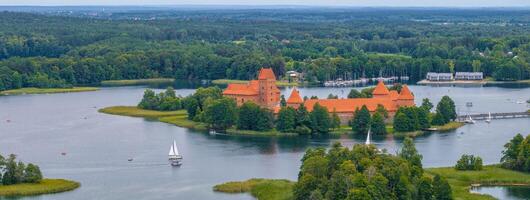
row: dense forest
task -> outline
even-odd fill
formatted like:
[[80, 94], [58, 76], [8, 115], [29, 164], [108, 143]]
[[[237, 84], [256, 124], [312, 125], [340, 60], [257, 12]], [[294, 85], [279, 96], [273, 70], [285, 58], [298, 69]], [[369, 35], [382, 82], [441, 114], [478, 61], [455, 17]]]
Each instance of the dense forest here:
[[164, 77], [189, 80], [238, 79], [252, 79], [260, 67], [272, 67], [280, 78], [288, 70], [304, 71], [306, 82], [316, 82], [339, 78], [348, 78], [390, 76], [409, 76], [412, 81], [422, 80], [427, 72], [480, 71], [497, 80], [521, 80], [530, 78], [530, 12], [526, 10], [494, 9], [359, 9], [302, 8], [296, 9], [236, 9], [190, 10], [168, 9], [160, 10], [148, 9], [100, 11], [96, 10], [66, 12], [0, 12], [0, 90], [24, 87], [68, 87], [74, 85], [98, 85], [102, 80]]

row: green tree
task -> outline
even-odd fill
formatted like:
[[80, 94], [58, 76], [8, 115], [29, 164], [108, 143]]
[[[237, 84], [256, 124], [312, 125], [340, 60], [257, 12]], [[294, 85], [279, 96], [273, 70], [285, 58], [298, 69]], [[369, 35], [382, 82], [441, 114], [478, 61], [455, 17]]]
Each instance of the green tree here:
[[422, 101], [422, 103], [420, 107], [421, 108], [429, 112], [431, 111], [434, 106], [430, 101], [428, 98], [424, 98]]
[[448, 96], [443, 96], [437, 106], [436, 111], [441, 114], [444, 120], [444, 124], [445, 124], [456, 119], [457, 115], [456, 113], [456, 109], [454, 101]]
[[378, 104], [376, 109], [376, 113], [378, 113], [382, 115], [386, 120], [389, 116], [388, 112], [384, 106], [380, 104]]
[[269, 110], [265, 108], [260, 108], [257, 116], [256, 129], [258, 131], [266, 131], [271, 130], [274, 126], [274, 118], [273, 113]]
[[445, 120], [442, 114], [438, 112], [436, 113], [435, 113], [433, 118], [432, 120], [432, 124], [435, 125], [443, 125], [445, 124]]
[[418, 185], [418, 189], [417, 198], [415, 199], [422, 200], [432, 200], [433, 198], [433, 189], [432, 180], [428, 177], [422, 177], [419, 182]]
[[260, 113], [260, 107], [252, 101], [248, 101], [243, 104], [243, 105], [239, 107], [238, 112], [237, 128], [241, 130], [257, 130], [257, 126], [258, 116]]
[[17, 166], [16, 159], [16, 155], [12, 154], [10, 154], [6, 160], [5, 163], [4, 173], [2, 179], [2, 184], [5, 185], [9, 185], [16, 184], [20, 182], [20, 180], [17, 180], [17, 174], [16, 176]]
[[321, 134], [324, 133], [324, 134], [328, 133], [330, 126], [331, 122], [327, 108], [320, 106], [317, 102], [313, 107], [313, 111], [309, 114], [311, 125], [310, 127], [313, 133]]
[[220, 98], [222, 99], [215, 100], [209, 105], [208, 105], [204, 111], [205, 121], [209, 126], [215, 130], [223, 131], [235, 124], [237, 120], [237, 110], [236, 103], [233, 99], [227, 98]]
[[24, 174], [24, 179], [23, 177], [24, 182], [29, 183], [37, 183], [41, 181], [43, 177], [42, 178], [42, 174], [38, 166], [33, 164], [29, 163], [25, 169]]
[[403, 113], [398, 112], [395, 117], [393, 125], [394, 130], [397, 132], [407, 132], [412, 130], [414, 129], [410, 126], [411, 122], [410, 122], [411, 120]]
[[201, 111], [199, 107], [198, 103], [196, 99], [191, 97], [187, 97], [183, 99], [183, 104], [187, 111], [188, 118], [189, 120], [193, 120], [194, 119], [196, 115], [200, 114]]
[[517, 165], [517, 158], [520, 152], [522, 142], [524, 141], [524, 137], [520, 134], [517, 134], [514, 138], [504, 145], [505, 149], [505, 150], [502, 151], [502, 155], [503, 155], [500, 161], [501, 161], [502, 166], [505, 168], [511, 169], [515, 169]]
[[442, 177], [438, 175], [435, 175], [433, 182], [433, 189], [434, 199], [437, 200], [451, 200], [453, 199], [452, 195], [452, 191], [450, 186], [446, 180]]
[[370, 125], [372, 133], [376, 135], [386, 135], [387, 133], [385, 125], [383, 116], [380, 113], [376, 112], [372, 117]]
[[280, 106], [283, 107], [287, 106], [287, 101], [286, 103], [285, 96], [283, 95], [281, 95]]
[[408, 162], [411, 166], [411, 171], [413, 176], [415, 177], [419, 177], [423, 174], [423, 170], [421, 160], [423, 159], [422, 155], [418, 153], [415, 146], [413, 141], [412, 138], [408, 137], [403, 141], [403, 146], [401, 150], [398, 154], [398, 156], [408, 161]]
[[347, 97], [348, 98], [365, 98], [363, 94], [357, 90], [355, 89], [351, 89]]
[[367, 134], [369, 127], [370, 127], [371, 119], [370, 113], [368, 109], [364, 104], [363, 107], [359, 110], [358, 108], [354, 113], [354, 115], [350, 125], [351, 126], [354, 133], [359, 134]]
[[472, 155], [467, 155], [465, 154], [461, 156], [461, 157], [457, 162], [457, 163], [454, 168], [457, 170], [482, 170], [483, 166], [483, 163], [481, 158], [477, 156], [478, 157], [476, 157]]
[[340, 118], [336, 112], [335, 109], [331, 116], [331, 128], [335, 128], [334, 129], [340, 128], [341, 122]]
[[297, 110], [296, 121], [296, 126], [304, 126], [309, 127], [311, 122], [309, 121], [311, 121], [308, 110], [307, 109], [304, 104], [301, 104]]
[[276, 123], [276, 128], [278, 131], [285, 132], [293, 132], [296, 127], [296, 114], [297, 114], [295, 109], [291, 107], [282, 107], [279, 112], [278, 115]]
[[139, 108], [151, 110], [156, 110], [158, 109], [159, 101], [154, 91], [149, 89], [146, 89], [144, 92], [143, 98], [142, 99], [138, 105]]

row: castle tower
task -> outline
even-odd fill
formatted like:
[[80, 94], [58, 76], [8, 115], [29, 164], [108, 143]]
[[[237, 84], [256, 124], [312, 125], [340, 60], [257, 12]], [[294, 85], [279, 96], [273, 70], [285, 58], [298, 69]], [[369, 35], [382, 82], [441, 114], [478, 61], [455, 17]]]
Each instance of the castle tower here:
[[276, 78], [271, 68], [262, 68], [259, 73], [258, 77], [259, 87], [259, 99], [260, 105], [262, 105], [265, 107], [272, 108], [277, 105], [280, 99], [280, 91], [276, 86]]
[[292, 91], [287, 101], [287, 106], [294, 107], [292, 108], [298, 109], [299, 106], [304, 102], [300, 95], [298, 90], [297, 90], [295, 86]]
[[375, 98], [389, 98], [390, 94], [389, 90], [388, 89], [385, 85], [383, 81], [381, 80], [380, 80], [372, 93], [374, 99]]
[[415, 97], [414, 96], [410, 90], [407, 85], [403, 85], [400, 93], [396, 102], [396, 103], [398, 107], [405, 106], [413, 106], [415, 105], [414, 100]]

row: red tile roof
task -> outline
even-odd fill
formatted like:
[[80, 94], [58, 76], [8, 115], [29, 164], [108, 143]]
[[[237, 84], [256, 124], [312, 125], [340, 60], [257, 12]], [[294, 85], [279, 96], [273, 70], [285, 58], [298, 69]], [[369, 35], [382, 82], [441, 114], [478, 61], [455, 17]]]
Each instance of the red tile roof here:
[[258, 95], [259, 91], [258, 93], [259, 86], [258, 85], [258, 81], [254, 80], [253, 80], [246, 84], [228, 84], [227, 88], [223, 91], [223, 95], [245, 95], [249, 96], [254, 95]]
[[302, 98], [301, 98], [299, 93], [297, 89], [295, 88], [294, 87], [290, 95], [290, 96], [287, 101], [287, 103], [291, 103], [294, 104], [298, 103], [302, 103], [304, 102]]
[[399, 93], [395, 90], [391, 90], [389, 93], [390, 99], [393, 100], [397, 100], [399, 96]]
[[383, 82], [384, 81], [379, 81], [377, 85], [372, 93], [374, 95], [385, 95], [389, 94], [389, 90], [388, 89]]
[[403, 85], [402, 90], [401, 88], [401, 93], [399, 95], [398, 99], [401, 100], [414, 100], [414, 97], [412, 93], [408, 87], [407, 85]]
[[314, 105], [318, 102], [320, 105], [325, 107], [331, 112], [334, 110], [339, 113], [349, 113], [353, 112], [357, 109], [361, 109], [363, 105], [366, 105], [369, 111], [374, 112], [379, 104], [383, 105], [387, 111], [393, 112], [397, 110], [396, 104], [389, 98], [355, 98], [353, 99], [310, 99], [305, 101], [304, 105], [306, 106], [308, 111], [312, 111]]
[[272, 79], [276, 80], [276, 78], [274, 74], [274, 73], [271, 68], [262, 68], [259, 73], [258, 78], [260, 80], [268, 79]]

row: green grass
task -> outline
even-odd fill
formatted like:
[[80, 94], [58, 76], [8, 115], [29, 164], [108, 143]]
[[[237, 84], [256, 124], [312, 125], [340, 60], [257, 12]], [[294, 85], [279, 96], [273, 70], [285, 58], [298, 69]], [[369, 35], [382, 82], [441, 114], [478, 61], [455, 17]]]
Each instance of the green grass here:
[[453, 121], [441, 126], [433, 126], [431, 127], [436, 129], [436, 131], [444, 132], [449, 131], [451, 131], [457, 129], [465, 125], [464, 123], [460, 122], [455, 122]]
[[83, 87], [63, 88], [37, 88], [32, 87], [28, 88], [23, 88], [10, 90], [0, 91], [0, 95], [13, 95], [34, 94], [38, 94], [57, 93], [62, 93], [77, 92], [94, 91], [99, 90], [99, 88], [93, 87]]
[[258, 179], [250, 179], [246, 181], [236, 182], [229, 182], [221, 184], [214, 186], [213, 190], [217, 192], [232, 193], [243, 193], [250, 192], [252, 196], [260, 200], [288, 200], [293, 199], [292, 189], [294, 185], [294, 182], [288, 180]]
[[456, 170], [452, 167], [434, 168], [426, 169], [426, 172], [431, 175], [438, 174], [446, 178], [451, 186], [455, 200], [484, 200], [495, 199], [488, 195], [484, 195], [469, 193], [471, 184], [478, 184], [487, 186], [510, 185], [525, 185], [530, 186], [530, 173], [526, 173], [509, 170], [501, 168], [497, 165], [484, 166], [484, 169], [480, 171], [460, 171]]
[[191, 129], [195, 130], [204, 131], [208, 130], [208, 129], [207, 125], [203, 123], [197, 122], [190, 120], [187, 119], [187, 114], [183, 115], [172, 116], [162, 117], [158, 119], [158, 120], [162, 122], [172, 124], [177, 126]]
[[175, 81], [175, 79], [169, 78], [153, 78], [149, 79], [141, 79], [121, 80], [112, 80], [102, 81], [100, 85], [108, 87], [119, 86], [128, 86], [143, 85], [156, 84], [171, 83]]
[[[219, 85], [227, 85], [233, 83], [240, 84], [244, 84], [250, 82], [247, 80], [242, 80], [224, 79], [218, 79], [212, 81], [212, 84]], [[297, 86], [300, 85], [296, 82], [291, 82], [291, 83], [284, 81], [276, 81], [276, 85], [280, 87], [291, 86]]]
[[[200, 131], [207, 131], [208, 129], [207, 124], [190, 120], [187, 119], [187, 113], [185, 110], [169, 111], [158, 111], [141, 109], [135, 106], [113, 106], [100, 109], [99, 108], [99, 112], [109, 114], [125, 116], [136, 117], [142, 117], [152, 119], [156, 119], [161, 122], [172, 124], [180, 127], [187, 128]], [[285, 133], [279, 132], [274, 129], [269, 131], [260, 131], [242, 130], [238, 130], [234, 128], [231, 128], [225, 131], [227, 134], [236, 135], [242, 135], [265, 136], [295, 136], [298, 134], [292, 133]]]
[[186, 116], [187, 114], [185, 110], [169, 111], [161, 111], [147, 110], [141, 109], [135, 106], [111, 106], [113, 107], [108, 107], [100, 109], [98, 111], [103, 113], [117, 115], [136, 117], [155, 118], [165, 117], [170, 116]]
[[61, 179], [44, 179], [39, 183], [33, 184], [29, 183], [17, 184], [14, 185], [0, 186], [0, 196], [25, 196], [56, 193], [70, 191], [80, 187], [80, 183], [73, 181]]

